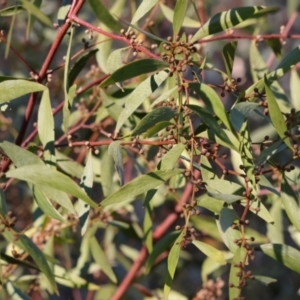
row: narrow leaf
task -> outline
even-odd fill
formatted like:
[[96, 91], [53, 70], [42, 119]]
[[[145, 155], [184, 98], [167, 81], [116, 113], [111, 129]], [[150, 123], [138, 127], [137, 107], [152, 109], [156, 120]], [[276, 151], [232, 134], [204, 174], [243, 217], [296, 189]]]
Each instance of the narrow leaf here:
[[55, 164], [55, 154], [54, 139], [55, 141], [54, 132], [54, 122], [51, 105], [49, 91], [47, 88], [43, 93], [38, 113], [38, 119], [37, 126], [40, 139], [44, 148], [44, 158], [47, 164]]
[[298, 273], [300, 273], [300, 267], [299, 263], [300, 259], [300, 252], [294, 248], [290, 246], [283, 244], [264, 244], [260, 246], [259, 246], [258, 250], [259, 250], [285, 266]]
[[182, 26], [186, 13], [187, 6], [188, 4], [188, 0], [179, 0], [181, 1], [176, 1], [174, 12], [173, 20], [172, 25], [173, 23], [173, 34], [175, 38], [178, 34]]
[[115, 141], [111, 143], [108, 148], [108, 154], [112, 156], [114, 160], [116, 169], [119, 176], [121, 187], [124, 183], [124, 175], [123, 160], [122, 153], [121, 142], [119, 141]]
[[119, 117], [116, 127], [116, 131], [119, 131], [125, 122], [142, 103], [161, 85], [165, 80], [168, 76], [168, 72], [162, 71], [158, 73], [149, 77], [137, 86], [131, 94], [126, 97], [125, 103], [125, 107]]
[[8, 281], [5, 286], [6, 289], [8, 294], [9, 295], [11, 300], [29, 300], [32, 298], [26, 294], [15, 286], [14, 286], [12, 282]]
[[224, 46], [222, 53], [224, 62], [225, 64], [227, 76], [230, 81], [232, 77], [232, 72], [234, 60], [235, 52], [237, 46], [237, 42], [230, 42]]
[[101, 269], [108, 277], [113, 283], [117, 283], [117, 279], [110, 265], [108, 260], [105, 255], [105, 254], [97, 241], [95, 237], [92, 237], [89, 242], [92, 255], [94, 259]]
[[[81, 188], [85, 191], [85, 193], [91, 197], [92, 197], [92, 191], [94, 178], [92, 158], [92, 150], [90, 149], [88, 153], [86, 163], [80, 184]], [[89, 219], [90, 207], [87, 203], [80, 199], [78, 199], [76, 210], [78, 214], [81, 231], [81, 235], [83, 236], [88, 228]]]
[[226, 264], [226, 260], [222, 252], [213, 247], [212, 246], [205, 243], [194, 239], [192, 243], [202, 252], [207, 256], [209, 257], [221, 265], [225, 265]]
[[285, 122], [281, 111], [271, 90], [268, 82], [266, 76], [264, 79], [267, 98], [270, 117], [275, 128], [278, 134], [292, 151], [294, 150], [289, 139], [286, 135], [285, 133], [287, 130], [287, 126]]
[[160, 107], [156, 109], [147, 114], [137, 125], [130, 135], [134, 136], [139, 135], [145, 132], [149, 129], [153, 127], [155, 125], [160, 122], [172, 120], [171, 119], [178, 114], [173, 109], [169, 107]]
[[158, 170], [171, 170], [173, 169], [181, 154], [185, 148], [185, 145], [180, 143], [181, 144], [178, 144], [174, 147], [166, 154], [164, 156], [159, 163], [157, 167]]
[[100, 84], [100, 87], [104, 88], [114, 83], [124, 81], [135, 77], [144, 74], [161, 70], [162, 69], [168, 68], [169, 66], [170, 65], [165, 62], [154, 59], [140, 59], [127, 64], [124, 66], [120, 68], [113, 73], [106, 79]]
[[14, 6], [10, 6], [5, 8], [1, 10], [0, 11], [0, 16], [3, 17], [9, 17], [20, 13], [26, 10], [21, 6], [23, 5], [16, 5]]
[[300, 103], [299, 99], [300, 91], [300, 79], [296, 68], [293, 68], [291, 71], [290, 87], [291, 95], [291, 101], [293, 105], [293, 106], [298, 112], [300, 109]]
[[165, 281], [164, 290], [164, 299], [167, 300], [170, 292], [175, 272], [179, 259], [180, 252], [181, 248], [181, 244], [183, 237], [184, 232], [182, 231], [176, 240], [171, 249], [168, 256], [167, 263], [167, 276]]
[[293, 190], [288, 181], [286, 177], [286, 176], [283, 175], [283, 179], [281, 185], [281, 197], [283, 205], [288, 216], [291, 222], [296, 228], [300, 233], [300, 217], [299, 219], [300, 214], [299, 201], [298, 197]]
[[131, 23], [134, 24], [136, 23], [152, 9], [159, 1], [160, 0], [148, 0], [146, 1], [142, 1], [135, 13], [132, 19]]
[[101, 202], [100, 206], [105, 206], [113, 204], [118, 203], [132, 199], [141, 194], [162, 184], [167, 180], [173, 176], [182, 172], [182, 169], [176, 169], [172, 170], [161, 170], [149, 173], [136, 178], [121, 188], [116, 192], [112, 194], [105, 199]]
[[7, 80], [0, 83], [0, 91], [1, 89], [0, 98], [0, 104], [4, 104], [2, 103], [8, 102], [24, 95], [35, 92], [43, 91], [47, 89], [44, 85], [26, 80], [20, 79], [16, 79], [18, 80]]
[[97, 205], [85, 194], [75, 182], [65, 175], [53, 169], [46, 166], [36, 165], [31, 165], [30, 167], [24, 166], [7, 172], [5, 176], [16, 178], [20, 180], [27, 181], [42, 187], [43, 186], [53, 188], [70, 194], [81, 199], [91, 206], [96, 207]]

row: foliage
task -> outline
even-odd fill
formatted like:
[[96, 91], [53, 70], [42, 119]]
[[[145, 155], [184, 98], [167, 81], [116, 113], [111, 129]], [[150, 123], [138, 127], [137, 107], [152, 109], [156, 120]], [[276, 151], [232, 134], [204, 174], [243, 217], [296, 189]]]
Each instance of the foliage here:
[[300, 266], [299, 175], [300, 139], [299, 80], [300, 45], [291, 41], [299, 41], [300, 35], [291, 33], [297, 14], [295, 1], [288, 1], [288, 23], [276, 33], [271, 20], [286, 13], [283, 8], [263, 6], [217, 7], [203, 1], [118, 0], [112, 2], [95, 0], [61, 1], [21, 0], [12, 4], [2, 0], [0, 13], [1, 69], [0, 73], [1, 137], [0, 229], [1, 233], [1, 299], [220, 299], [250, 299], [256, 293], [267, 299], [295, 299], [299, 293]]

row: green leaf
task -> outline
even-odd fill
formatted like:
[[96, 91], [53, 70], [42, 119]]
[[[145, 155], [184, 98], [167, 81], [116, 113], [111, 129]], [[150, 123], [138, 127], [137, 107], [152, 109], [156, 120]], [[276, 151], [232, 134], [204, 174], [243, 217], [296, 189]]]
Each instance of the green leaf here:
[[178, 89], [177, 85], [174, 86], [174, 87], [169, 90], [168, 90], [160, 95], [151, 105], [151, 107], [152, 107], [163, 101], [169, 97], [174, 91]]
[[174, 243], [169, 253], [167, 261], [167, 276], [165, 281], [164, 290], [164, 299], [167, 300], [171, 289], [171, 285], [174, 277], [175, 272], [179, 259], [180, 252], [181, 248], [181, 243], [183, 239], [183, 237], [184, 231], [182, 231]]
[[0, 193], [0, 215], [4, 218], [6, 218], [7, 214], [9, 210], [7, 204], [3, 190], [1, 188]]
[[[159, 4], [162, 11], [165, 17], [169, 22], [173, 23], [174, 15], [174, 11], [164, 4], [160, 2]], [[181, 26], [184, 27], [195, 28], [199, 28], [201, 25], [199, 21], [195, 20], [190, 18], [185, 15], [183, 22]]]
[[56, 150], [55, 154], [58, 167], [64, 172], [72, 177], [81, 178], [84, 169], [82, 165], [77, 162], [73, 160], [68, 156]]
[[136, 178], [124, 186], [120, 188], [117, 192], [113, 193], [101, 202], [100, 206], [105, 206], [113, 204], [118, 203], [132, 199], [141, 194], [162, 184], [167, 180], [173, 176], [182, 172], [182, 169], [176, 169], [172, 170], [161, 170], [149, 173]]
[[219, 200], [221, 200], [229, 204], [233, 203], [246, 197], [243, 194], [245, 188], [241, 185], [234, 182], [229, 181], [225, 180], [221, 180], [216, 178], [215, 179], [209, 180], [205, 180], [206, 187], [209, 196]]
[[[289, 53], [279, 64], [275, 70], [275, 71], [271, 72], [266, 75], [267, 80], [269, 85], [276, 81], [280, 78], [286, 73], [291, 70], [292, 67], [297, 64], [300, 60], [300, 46], [298, 46], [290, 52]], [[246, 90], [246, 94], [250, 94], [253, 93], [254, 89], [256, 88], [260, 91], [262, 91], [265, 86], [265, 80], [266, 79], [262, 78], [251, 86]], [[256, 98], [252, 98], [253, 102]]]
[[20, 13], [26, 10], [21, 6], [23, 5], [17, 5], [13, 6], [5, 7], [4, 9], [0, 10], [0, 16], [3, 17], [9, 17]]
[[29, 254], [43, 273], [46, 276], [54, 291], [58, 294], [58, 291], [54, 276], [52, 270], [51, 270], [45, 257], [41, 250], [36, 246], [30, 238], [25, 235], [21, 234], [19, 236], [19, 240], [23, 246], [24, 248]]
[[274, 220], [274, 224], [267, 224], [267, 236], [269, 240], [269, 242], [276, 244], [283, 244], [284, 242], [284, 238], [283, 223], [282, 218], [283, 220], [282, 209], [282, 204], [279, 198], [280, 197], [273, 197], [274, 201], [272, 206], [270, 210], [270, 214]]
[[[69, 86], [73, 86], [72, 85], [79, 74], [83, 69], [90, 58], [94, 56], [98, 51], [98, 49], [94, 49], [83, 55], [76, 61], [74, 65], [70, 71], [68, 76], [68, 80]], [[97, 2], [100, 3], [102, 2]]]
[[101, 184], [104, 196], [106, 197], [112, 193], [113, 189], [113, 185], [114, 165], [114, 160], [112, 156], [110, 154], [109, 156], [108, 150], [106, 151], [104, 151], [101, 158], [101, 174], [104, 174], [104, 176], [101, 176]]
[[267, 39], [266, 41], [269, 46], [273, 51], [276, 57], [280, 59], [282, 55], [282, 43], [279, 38], [270, 38], [272, 39]]
[[255, 275], [255, 280], [259, 281], [261, 283], [266, 286], [270, 284], [270, 283], [277, 282], [277, 279], [272, 278], [270, 277], [258, 275]]
[[187, 105], [188, 109], [189, 108], [199, 115], [204, 123], [211, 129], [216, 136], [220, 138], [220, 140], [221, 140], [228, 145], [231, 145], [230, 149], [231, 148], [236, 149], [233, 143], [234, 142], [235, 143], [238, 141], [231, 141], [222, 128], [209, 112], [205, 109], [199, 106], [193, 105]]
[[198, 198], [197, 199], [197, 205], [217, 214], [221, 214], [220, 213], [223, 207], [223, 203], [220, 201], [208, 196], [207, 194], [206, 194]]
[[208, 159], [205, 155], [201, 155], [200, 161], [201, 167], [201, 173], [203, 181], [210, 180], [215, 178], [216, 174], [211, 165]]
[[300, 91], [300, 79], [297, 72], [297, 69], [293, 68], [291, 70], [290, 86], [291, 96], [291, 101], [293, 105], [293, 106], [298, 112], [300, 109], [300, 103], [299, 99]]
[[285, 122], [281, 111], [271, 90], [268, 82], [266, 76], [264, 79], [267, 98], [268, 102], [269, 114], [273, 124], [278, 134], [292, 151], [294, 150], [292, 145], [289, 139], [285, 134], [287, 130], [287, 126]]
[[173, 20], [172, 25], [173, 23], [173, 36], [175, 37], [178, 35], [183, 23], [186, 13], [187, 6], [188, 4], [188, 0], [179, 0], [181, 1], [176, 1], [174, 12]]
[[168, 233], [158, 240], [156, 244], [155, 244], [152, 252], [150, 252], [145, 265], [145, 273], [148, 275], [152, 267], [155, 262], [156, 258], [168, 248], [171, 244], [175, 242], [175, 241], [178, 237], [180, 233], [179, 231], [175, 231], [175, 232]]
[[31, 14], [37, 19], [44, 24], [52, 28], [53, 28], [53, 23], [50, 18], [43, 13], [41, 11], [35, 4], [27, 0], [21, 0], [22, 4], [23, 7]]
[[159, 163], [157, 167], [158, 170], [171, 170], [175, 167], [174, 166], [178, 160], [178, 159], [185, 148], [185, 145], [183, 144], [177, 144], [166, 154], [163, 157]]
[[154, 59], [140, 59], [127, 64], [124, 66], [120, 68], [113, 73], [99, 85], [103, 88], [112, 84], [130, 79], [140, 75], [152, 72], [158, 71], [162, 69], [168, 68], [169, 66], [170, 65], [165, 62]]
[[[268, 210], [265, 206], [260, 200], [255, 200], [257, 201], [252, 201], [251, 205], [249, 209], [250, 211], [261, 218], [266, 222], [272, 224], [274, 223], [274, 221]], [[245, 202], [241, 202], [241, 205], [245, 206], [246, 204]]]
[[118, 132], [125, 122], [142, 103], [161, 85], [165, 80], [168, 76], [168, 73], [164, 71], [159, 72], [159, 73], [152, 75], [138, 85], [132, 93], [126, 97], [125, 102], [125, 107], [119, 117], [117, 123], [116, 128]]
[[13, 284], [11, 281], [8, 281], [5, 286], [5, 288], [7, 291], [8, 295], [9, 295], [11, 300], [29, 300], [32, 298], [26, 294], [21, 290], [19, 289], [15, 286]]
[[[94, 177], [93, 169], [92, 156], [92, 150], [90, 149], [88, 153], [86, 163], [81, 180], [80, 184], [81, 188], [85, 191], [85, 193], [91, 197], [92, 197], [92, 192]], [[81, 235], [83, 236], [88, 228], [90, 208], [90, 206], [86, 203], [80, 199], [79, 198], [76, 206], [76, 210], [78, 214], [81, 231]]]
[[124, 183], [124, 176], [123, 159], [122, 154], [121, 141], [115, 141], [111, 143], [108, 148], [108, 154], [112, 156], [114, 160], [116, 169], [119, 176], [121, 187]]
[[19, 167], [29, 165], [39, 165], [43, 166], [45, 165], [43, 161], [36, 155], [31, 152], [20, 147], [14, 144], [7, 141], [2, 141], [4, 142], [0, 142], [0, 146], [5, 153], [12, 161], [15, 166]]
[[275, 260], [279, 262], [285, 266], [298, 273], [300, 273], [300, 263], [299, 265], [300, 257], [300, 252], [294, 248], [284, 244], [273, 244], [269, 243], [271, 244], [264, 244], [259, 246], [258, 249]]
[[8, 102], [24, 95], [35, 92], [43, 91], [47, 89], [47, 87], [38, 83], [33, 82], [26, 80], [20, 79], [16, 79], [18, 80], [8, 80], [0, 82], [0, 91], [1, 89], [0, 98], [0, 104], [2, 104], [6, 102]]
[[36, 186], [30, 185], [33, 193], [33, 197], [40, 209], [47, 215], [52, 218], [60, 221], [64, 223], [66, 222], [66, 221], [62, 215], [55, 209], [51, 202], [48, 198], [43, 191]]
[[73, 0], [63, 0], [61, 3], [61, 5], [58, 10], [57, 17], [57, 21], [59, 26], [61, 26], [63, 25], [65, 21], [69, 11], [71, 7], [72, 1]]
[[[29, 36], [34, 25], [36, 20], [36, 17], [34, 16], [29, 12], [28, 13], [28, 19], [26, 31], [26, 40], [29, 40]], [[39, 9], [42, 3], [42, 0], [34, 0], [32, 3]]]
[[101, 269], [108, 277], [112, 282], [117, 283], [117, 279], [110, 265], [108, 260], [105, 255], [105, 254], [101, 248], [95, 237], [91, 237], [89, 243], [92, 255], [94, 259]]
[[160, 122], [167, 121], [171, 120], [173, 117], [177, 115], [177, 111], [176, 111], [169, 107], [160, 107], [156, 109], [147, 114], [137, 125], [130, 135], [134, 136], [139, 135], [145, 132]]
[[230, 122], [230, 120], [227, 114], [224, 106], [218, 95], [212, 88], [205, 84], [204, 84], [193, 83], [188, 86], [201, 98], [205, 104], [205, 108], [209, 110], [209, 112], [210, 112], [216, 115], [223, 123], [226, 127], [227, 129], [232, 130], [232, 126]]
[[235, 250], [233, 259], [232, 259], [229, 278], [229, 283], [235, 286], [229, 288], [229, 299], [231, 300], [238, 299], [240, 295], [242, 289], [238, 288], [240, 281], [240, 277], [236, 275], [238, 274], [236, 273], [240, 272], [240, 268], [235, 266], [241, 263], [243, 263], [245, 259], [244, 259], [247, 255], [247, 251], [244, 247], [240, 247]]
[[251, 18], [255, 16], [255, 14], [264, 9], [266, 7], [260, 6], [254, 6], [250, 7], [244, 7], [234, 8], [227, 11], [224, 11], [215, 15], [206, 22], [196, 33], [190, 42], [194, 42], [200, 39], [213, 34], [221, 32], [229, 28], [231, 28], [241, 23], [246, 20]]
[[216, 220], [217, 225], [223, 241], [232, 253], [235, 253], [238, 247], [236, 243], [235, 244], [233, 240], [240, 239], [242, 235], [240, 231], [232, 228], [232, 225], [238, 222], [239, 218], [236, 212], [233, 210], [226, 207], [223, 207], [220, 213], [220, 214]]
[[291, 223], [295, 226], [298, 231], [300, 232], [300, 217], [299, 219], [300, 214], [299, 201], [298, 197], [293, 190], [288, 181], [286, 177], [286, 176], [283, 175], [283, 179], [281, 183], [281, 196], [282, 202], [289, 219], [290, 219]]
[[109, 73], [113, 73], [124, 66], [124, 54], [128, 52], [129, 47], [124, 47], [126, 48], [122, 48], [112, 51], [108, 57], [107, 60], [106, 66]]
[[92, 9], [100, 22], [104, 24], [113, 31], [115, 32], [119, 32], [121, 28], [120, 24], [116, 21], [107, 8], [103, 5], [102, 1], [96, 0], [90, 0], [88, 1]]
[[91, 206], [93, 207], [97, 207], [96, 203], [93, 202], [80, 188], [75, 182], [65, 175], [53, 169], [46, 166], [38, 165], [30, 165], [30, 167], [25, 166], [12, 170], [8, 171], [6, 174], [7, 177], [11, 177], [30, 182], [39, 186], [40, 187], [48, 187], [62, 191], [70, 194], [81, 199]]
[[202, 252], [207, 256], [209, 257], [220, 264], [220, 265], [224, 265], [227, 263], [225, 258], [222, 252], [213, 247], [212, 246], [205, 243], [197, 240], [193, 240], [192, 243]]
[[150, 137], [152, 137], [160, 131], [166, 128], [166, 127], [174, 125], [172, 122], [166, 121], [162, 121], [164, 122], [159, 122], [152, 127], [148, 130], [147, 131], [144, 135], [145, 138]]
[[132, 24], [134, 24], [136, 23], [145, 15], [160, 1], [158, 0], [148, 0], [146, 1], [142, 1], [135, 13], [131, 21]]
[[38, 113], [38, 120], [37, 125], [39, 137], [41, 142], [44, 147], [44, 158], [46, 162], [50, 165], [55, 165], [55, 149], [54, 142], [55, 138], [54, 133], [54, 122], [52, 110], [51, 106], [49, 90], [47, 88], [43, 93]]
[[287, 145], [280, 139], [272, 144], [272, 145], [262, 151], [256, 158], [257, 164], [262, 164], [264, 163], [271, 158], [276, 154], [286, 149], [287, 147]]
[[227, 76], [230, 81], [232, 77], [232, 72], [234, 60], [235, 53], [237, 45], [237, 44], [236, 40], [225, 45], [222, 52], [223, 58], [225, 64]]

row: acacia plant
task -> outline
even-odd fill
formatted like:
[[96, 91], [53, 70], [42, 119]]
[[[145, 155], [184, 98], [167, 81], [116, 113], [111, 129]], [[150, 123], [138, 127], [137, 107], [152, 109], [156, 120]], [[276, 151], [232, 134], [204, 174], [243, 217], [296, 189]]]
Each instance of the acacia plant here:
[[89, 0], [57, 1], [22, 0], [3, 2], [0, 12], [1, 70], [0, 82], [1, 128], [1, 184], [0, 197], [1, 247], [1, 299], [94, 299], [98, 300], [141, 299], [253, 299], [254, 295], [260, 299], [295, 299], [299, 288], [300, 258], [299, 158], [300, 154], [299, 132], [300, 118], [298, 63], [300, 59], [300, 46], [295, 44], [300, 35], [290, 33], [299, 13], [295, 10], [298, 1], [289, 1], [289, 14], [286, 24], [276, 24], [276, 16], [287, 13], [275, 7], [243, 6], [216, 12], [211, 4], [202, 0], [152, 1], [119, 0], [115, 1]]

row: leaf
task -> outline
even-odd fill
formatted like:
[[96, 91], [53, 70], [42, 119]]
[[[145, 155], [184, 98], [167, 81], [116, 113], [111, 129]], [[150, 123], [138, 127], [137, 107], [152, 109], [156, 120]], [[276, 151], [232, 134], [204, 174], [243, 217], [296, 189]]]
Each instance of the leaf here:
[[237, 239], [241, 239], [241, 233], [239, 230], [235, 229], [232, 228], [232, 225], [236, 223], [239, 219], [239, 218], [235, 211], [226, 207], [223, 207], [220, 213], [219, 218], [220, 219], [216, 219], [216, 222], [223, 241], [232, 253], [235, 253], [238, 247], [236, 243], [233, 242]]
[[64, 172], [72, 177], [81, 178], [84, 169], [82, 165], [77, 162], [73, 160], [68, 156], [56, 150], [55, 154], [56, 158], [57, 166]]
[[135, 13], [131, 21], [132, 24], [134, 24], [136, 23], [145, 15], [160, 1], [158, 0], [148, 0], [146, 1], [142, 1]]
[[224, 63], [225, 63], [226, 71], [229, 80], [233, 79], [232, 78], [232, 72], [234, 60], [235, 52], [237, 45], [237, 44], [236, 40], [225, 45], [222, 52]]
[[15, 166], [19, 167], [29, 165], [39, 165], [43, 166], [45, 165], [43, 161], [36, 155], [31, 152], [20, 147], [14, 144], [7, 141], [2, 141], [4, 142], [0, 142], [0, 146], [5, 153], [12, 161]]
[[160, 131], [161, 131], [167, 127], [170, 126], [175, 125], [171, 122], [167, 121], [162, 121], [164, 122], [159, 122], [152, 127], [148, 130], [147, 131], [144, 135], [145, 139], [147, 137], [152, 137], [157, 133]]
[[107, 64], [106, 62], [107, 69], [109, 73], [113, 73], [124, 66], [124, 61], [123, 54], [128, 52], [129, 47], [124, 47], [126, 48], [122, 48], [112, 51], [111, 53], [107, 59]]
[[274, 186], [264, 175], [260, 175], [259, 178], [259, 185], [264, 188], [277, 195], [280, 196], [280, 194]]
[[283, 179], [281, 183], [281, 196], [282, 202], [289, 219], [298, 231], [300, 231], [300, 217], [299, 219], [300, 214], [299, 201], [298, 197], [293, 190], [288, 181], [286, 177], [286, 176], [283, 175]]
[[105, 199], [100, 203], [101, 207], [113, 204], [118, 203], [132, 199], [141, 194], [160, 185], [173, 176], [182, 172], [182, 169], [175, 169], [173, 170], [161, 170], [149, 173], [136, 178], [124, 186], [123, 186], [116, 192], [112, 194]]
[[121, 187], [124, 183], [124, 173], [123, 162], [122, 153], [121, 142], [119, 141], [115, 141], [111, 143], [108, 148], [108, 154], [112, 156], [114, 160], [116, 169], [119, 176]]
[[15, 286], [13, 284], [11, 281], [8, 281], [5, 286], [5, 290], [6, 289], [8, 294], [11, 298], [9, 299], [14, 300], [30, 300], [31, 298], [21, 290], [19, 289]]
[[50, 99], [49, 91], [47, 88], [43, 93], [38, 113], [38, 119], [37, 126], [39, 137], [41, 142], [44, 147], [44, 153], [43, 153], [45, 161], [50, 165], [55, 165], [55, 149], [54, 142], [55, 138], [54, 133], [54, 121], [53, 116]]
[[205, 181], [207, 191], [209, 196], [219, 200], [221, 200], [229, 204], [233, 203], [246, 197], [243, 194], [245, 188], [239, 184], [229, 181], [225, 180], [221, 180], [216, 178], [214, 179]]
[[210, 87], [209, 86], [204, 84], [193, 83], [188, 86], [204, 101], [206, 107], [205, 108], [210, 112], [216, 115], [223, 123], [226, 127], [227, 129], [232, 130], [232, 126], [229, 119], [224, 106], [216, 92]]
[[[28, 14], [28, 19], [26, 31], [26, 40], [29, 40], [29, 36], [34, 25], [36, 20], [36, 16], [35, 18], [29, 11]], [[37, 8], [41, 8], [40, 7], [42, 3], [42, 0], [35, 0], [32, 2]]]
[[92, 9], [100, 22], [104, 24], [113, 31], [115, 32], [119, 32], [121, 28], [120, 24], [116, 21], [107, 8], [103, 5], [102, 1], [96, 0], [90, 0], [88, 1]]
[[[85, 191], [85, 193], [91, 197], [92, 197], [92, 191], [94, 178], [93, 173], [92, 152], [91, 148], [88, 153], [86, 163], [80, 184], [81, 188]], [[76, 210], [78, 214], [81, 231], [81, 233], [82, 237], [85, 233], [88, 227], [89, 220], [90, 206], [86, 203], [80, 199], [78, 199]]]
[[113, 189], [113, 185], [114, 165], [114, 160], [112, 156], [110, 154], [109, 156], [108, 149], [107, 151], [103, 151], [103, 153], [101, 159], [101, 174], [104, 174], [104, 176], [101, 176], [101, 184], [104, 196], [106, 197], [112, 193]]
[[276, 57], [280, 59], [282, 54], [282, 44], [279, 38], [270, 38], [272, 39], [267, 39], [266, 41], [269, 46], [273, 51]]
[[130, 79], [140, 75], [152, 72], [158, 71], [162, 69], [168, 68], [169, 66], [170, 65], [165, 62], [154, 59], [140, 59], [127, 64], [124, 66], [118, 69], [100, 84], [100, 87], [104, 88], [112, 84]]
[[243, 247], [238, 247], [234, 253], [234, 256], [232, 260], [231, 265], [229, 279], [229, 283], [233, 285], [233, 287], [229, 287], [229, 299], [231, 300], [238, 299], [240, 295], [241, 291], [239, 287], [238, 288], [240, 281], [240, 277], [236, 274], [241, 271], [239, 267], [235, 266], [237, 265], [244, 262], [244, 259], [247, 254], [246, 249]]
[[81, 199], [94, 208], [98, 206], [80, 189], [80, 188], [75, 182], [65, 175], [53, 169], [46, 166], [38, 165], [30, 165], [30, 167], [24, 166], [7, 172], [5, 177], [11, 177], [30, 182], [39, 186], [40, 187], [44, 187], [42, 186], [53, 188], [70, 194]]
[[207, 194], [206, 194], [198, 198], [197, 199], [197, 205], [206, 209], [219, 215], [223, 207], [223, 203], [220, 201], [208, 196]]
[[[71, 69], [68, 76], [68, 82], [69, 86], [72, 86], [75, 80], [79, 74], [83, 69], [90, 58], [94, 56], [98, 51], [98, 49], [94, 49], [83, 55], [76, 61], [74, 65]], [[98, 3], [102, 3], [100, 2], [98, 1]]]
[[19, 241], [23, 244], [24, 248], [29, 254], [43, 273], [46, 276], [54, 291], [58, 294], [58, 290], [53, 273], [49, 266], [45, 257], [41, 250], [35, 245], [31, 239], [26, 236], [22, 234], [19, 235]]
[[6, 218], [7, 215], [9, 210], [8, 207], [5, 197], [5, 195], [2, 189], [0, 191], [0, 215], [4, 218]]
[[57, 21], [59, 26], [62, 26], [64, 23], [67, 17], [69, 11], [71, 7], [72, 1], [73, 0], [63, 0], [61, 3], [61, 5], [58, 10], [57, 17]]
[[222, 252], [213, 247], [212, 246], [205, 243], [197, 240], [193, 240], [192, 243], [202, 252], [207, 256], [209, 257], [220, 264], [220, 265], [224, 265], [227, 263], [225, 258]]
[[105, 254], [101, 248], [95, 237], [91, 237], [89, 243], [92, 255], [94, 259], [101, 269], [108, 277], [112, 282], [117, 283], [117, 279], [110, 265], [108, 260], [105, 255]]
[[169, 90], [161, 94], [151, 105], [151, 107], [152, 107], [163, 101], [169, 97], [174, 91], [178, 89], [177, 85], [175, 86]]
[[[159, 4], [162, 11], [165, 17], [169, 22], [173, 23], [174, 15], [174, 11], [164, 4], [160, 2]], [[199, 21], [195, 20], [190, 18], [185, 15], [185, 17], [182, 24], [182, 27], [197, 28], [199, 28], [201, 25]]]
[[168, 233], [165, 235], [155, 243], [154, 247], [152, 252], [150, 252], [145, 265], [145, 273], [148, 275], [152, 267], [155, 262], [156, 258], [168, 248], [171, 244], [175, 242], [175, 241], [178, 237], [180, 233], [179, 231], [173, 231], [175, 232]]
[[180, 143], [180, 144], [175, 145], [173, 148], [166, 153], [158, 164], [157, 169], [160, 170], [171, 170], [173, 169], [181, 154], [185, 148], [186, 147], [185, 145]]
[[293, 68], [291, 70], [290, 86], [291, 96], [291, 101], [293, 105], [293, 106], [298, 112], [300, 109], [300, 103], [299, 99], [300, 91], [300, 79], [297, 72], [297, 69]]
[[51, 202], [43, 192], [43, 191], [38, 188], [37, 186], [32, 186], [31, 184], [31, 188], [33, 193], [33, 197], [40, 209], [47, 215], [52, 218], [60, 221], [64, 223], [66, 222], [66, 221], [62, 215], [55, 209]]
[[278, 134], [283, 140], [288, 147], [293, 151], [294, 151], [293, 147], [291, 144], [290, 139], [286, 136], [285, 132], [287, 131], [287, 126], [285, 122], [281, 111], [271, 90], [268, 82], [266, 76], [264, 79], [267, 98], [268, 102], [269, 114], [273, 124]]
[[26, 10], [21, 6], [23, 5], [17, 5], [13, 6], [5, 7], [4, 9], [0, 10], [0, 16], [3, 17], [9, 17], [20, 13]]
[[53, 28], [53, 23], [50, 18], [43, 13], [41, 11], [35, 4], [27, 0], [21, 0], [22, 4], [23, 7], [31, 14], [37, 19], [44, 24], [52, 28]]
[[285, 266], [298, 273], [300, 273], [300, 267], [299, 263], [300, 259], [300, 252], [294, 248], [290, 246], [283, 244], [273, 244], [269, 243], [271, 244], [264, 244], [259, 246], [257, 250], [262, 252]]
[[179, 1], [176, 1], [174, 12], [173, 20], [172, 25], [173, 23], [173, 34], [174, 38], [178, 35], [183, 23], [186, 13], [187, 6], [188, 4], [188, 0], [183, 0]]
[[274, 156], [275, 154], [279, 153], [287, 148], [287, 145], [280, 139], [272, 144], [272, 145], [262, 151], [256, 158], [257, 164], [263, 164], [268, 160]]
[[164, 299], [167, 300], [171, 289], [171, 285], [174, 277], [175, 272], [179, 259], [180, 252], [181, 248], [181, 243], [183, 239], [183, 237], [184, 231], [182, 231], [174, 243], [169, 253], [167, 261], [167, 276], [165, 281], [164, 290]]
[[214, 179], [216, 175], [215, 172], [212, 167], [208, 159], [205, 155], [201, 155], [200, 159], [201, 169], [201, 173], [203, 181], [210, 180], [210, 179]]
[[145, 132], [149, 129], [156, 125], [157, 123], [170, 120], [175, 116], [177, 115], [177, 111], [176, 111], [169, 107], [160, 107], [156, 109], [147, 114], [137, 125], [133, 131], [132, 130], [131, 136], [134, 136], [139, 135]]
[[251, 18], [255, 16], [255, 14], [264, 9], [266, 7], [260, 6], [254, 6], [250, 7], [244, 7], [234, 8], [227, 11], [224, 11], [215, 15], [206, 22], [195, 34], [191, 40], [192, 43], [200, 39], [213, 34], [221, 32], [229, 28], [231, 28], [241, 23], [246, 20]]
[[235, 149], [234, 145], [232, 142], [225, 133], [221, 127], [218, 123], [209, 112], [205, 109], [199, 106], [193, 105], [187, 105], [187, 107], [194, 111], [196, 113], [201, 117], [203, 123], [205, 123], [213, 132], [216, 136], [220, 138], [220, 140], [224, 141], [224, 143], [231, 145], [231, 148]]
[[270, 283], [277, 282], [277, 279], [272, 278], [270, 277], [258, 275], [255, 275], [255, 280], [259, 281], [261, 283], [266, 286], [270, 284]]
[[282, 211], [282, 203], [279, 198], [280, 197], [273, 197], [274, 201], [272, 206], [270, 210], [270, 214], [274, 220], [274, 224], [267, 224], [267, 236], [270, 242], [275, 244], [279, 244], [279, 243], [283, 244], [284, 242], [283, 223], [282, 218], [283, 220]]
[[[274, 221], [268, 210], [265, 206], [260, 200], [255, 200], [257, 201], [252, 201], [252, 202], [249, 209], [250, 211], [261, 218], [266, 222], [272, 224], [274, 223]], [[241, 205], [245, 206], [246, 204], [245, 202], [241, 202]]]
[[20, 79], [16, 79], [18, 80], [8, 80], [0, 82], [0, 91], [1, 89], [0, 98], [0, 104], [2, 104], [10, 101], [30, 93], [36, 92], [43, 91], [47, 89], [44, 85], [26, 80]]
[[125, 102], [125, 107], [121, 113], [118, 119], [116, 127], [116, 131], [119, 131], [125, 122], [142, 103], [161, 85], [168, 76], [168, 72], [162, 71], [158, 73], [149, 77], [138, 85], [132, 93], [126, 97]]
[[[290, 52], [289, 53], [279, 64], [275, 70], [275, 71], [268, 73], [266, 76], [267, 81], [269, 86], [280, 78], [286, 73], [291, 70], [292, 67], [297, 64], [300, 60], [300, 46], [298, 46]], [[265, 80], [266, 79], [262, 78], [251, 86], [246, 90], [246, 94], [250, 94], [253, 93], [254, 89], [256, 88], [260, 91], [262, 91], [265, 86]], [[256, 99], [254, 98], [249, 99], [253, 101]]]

